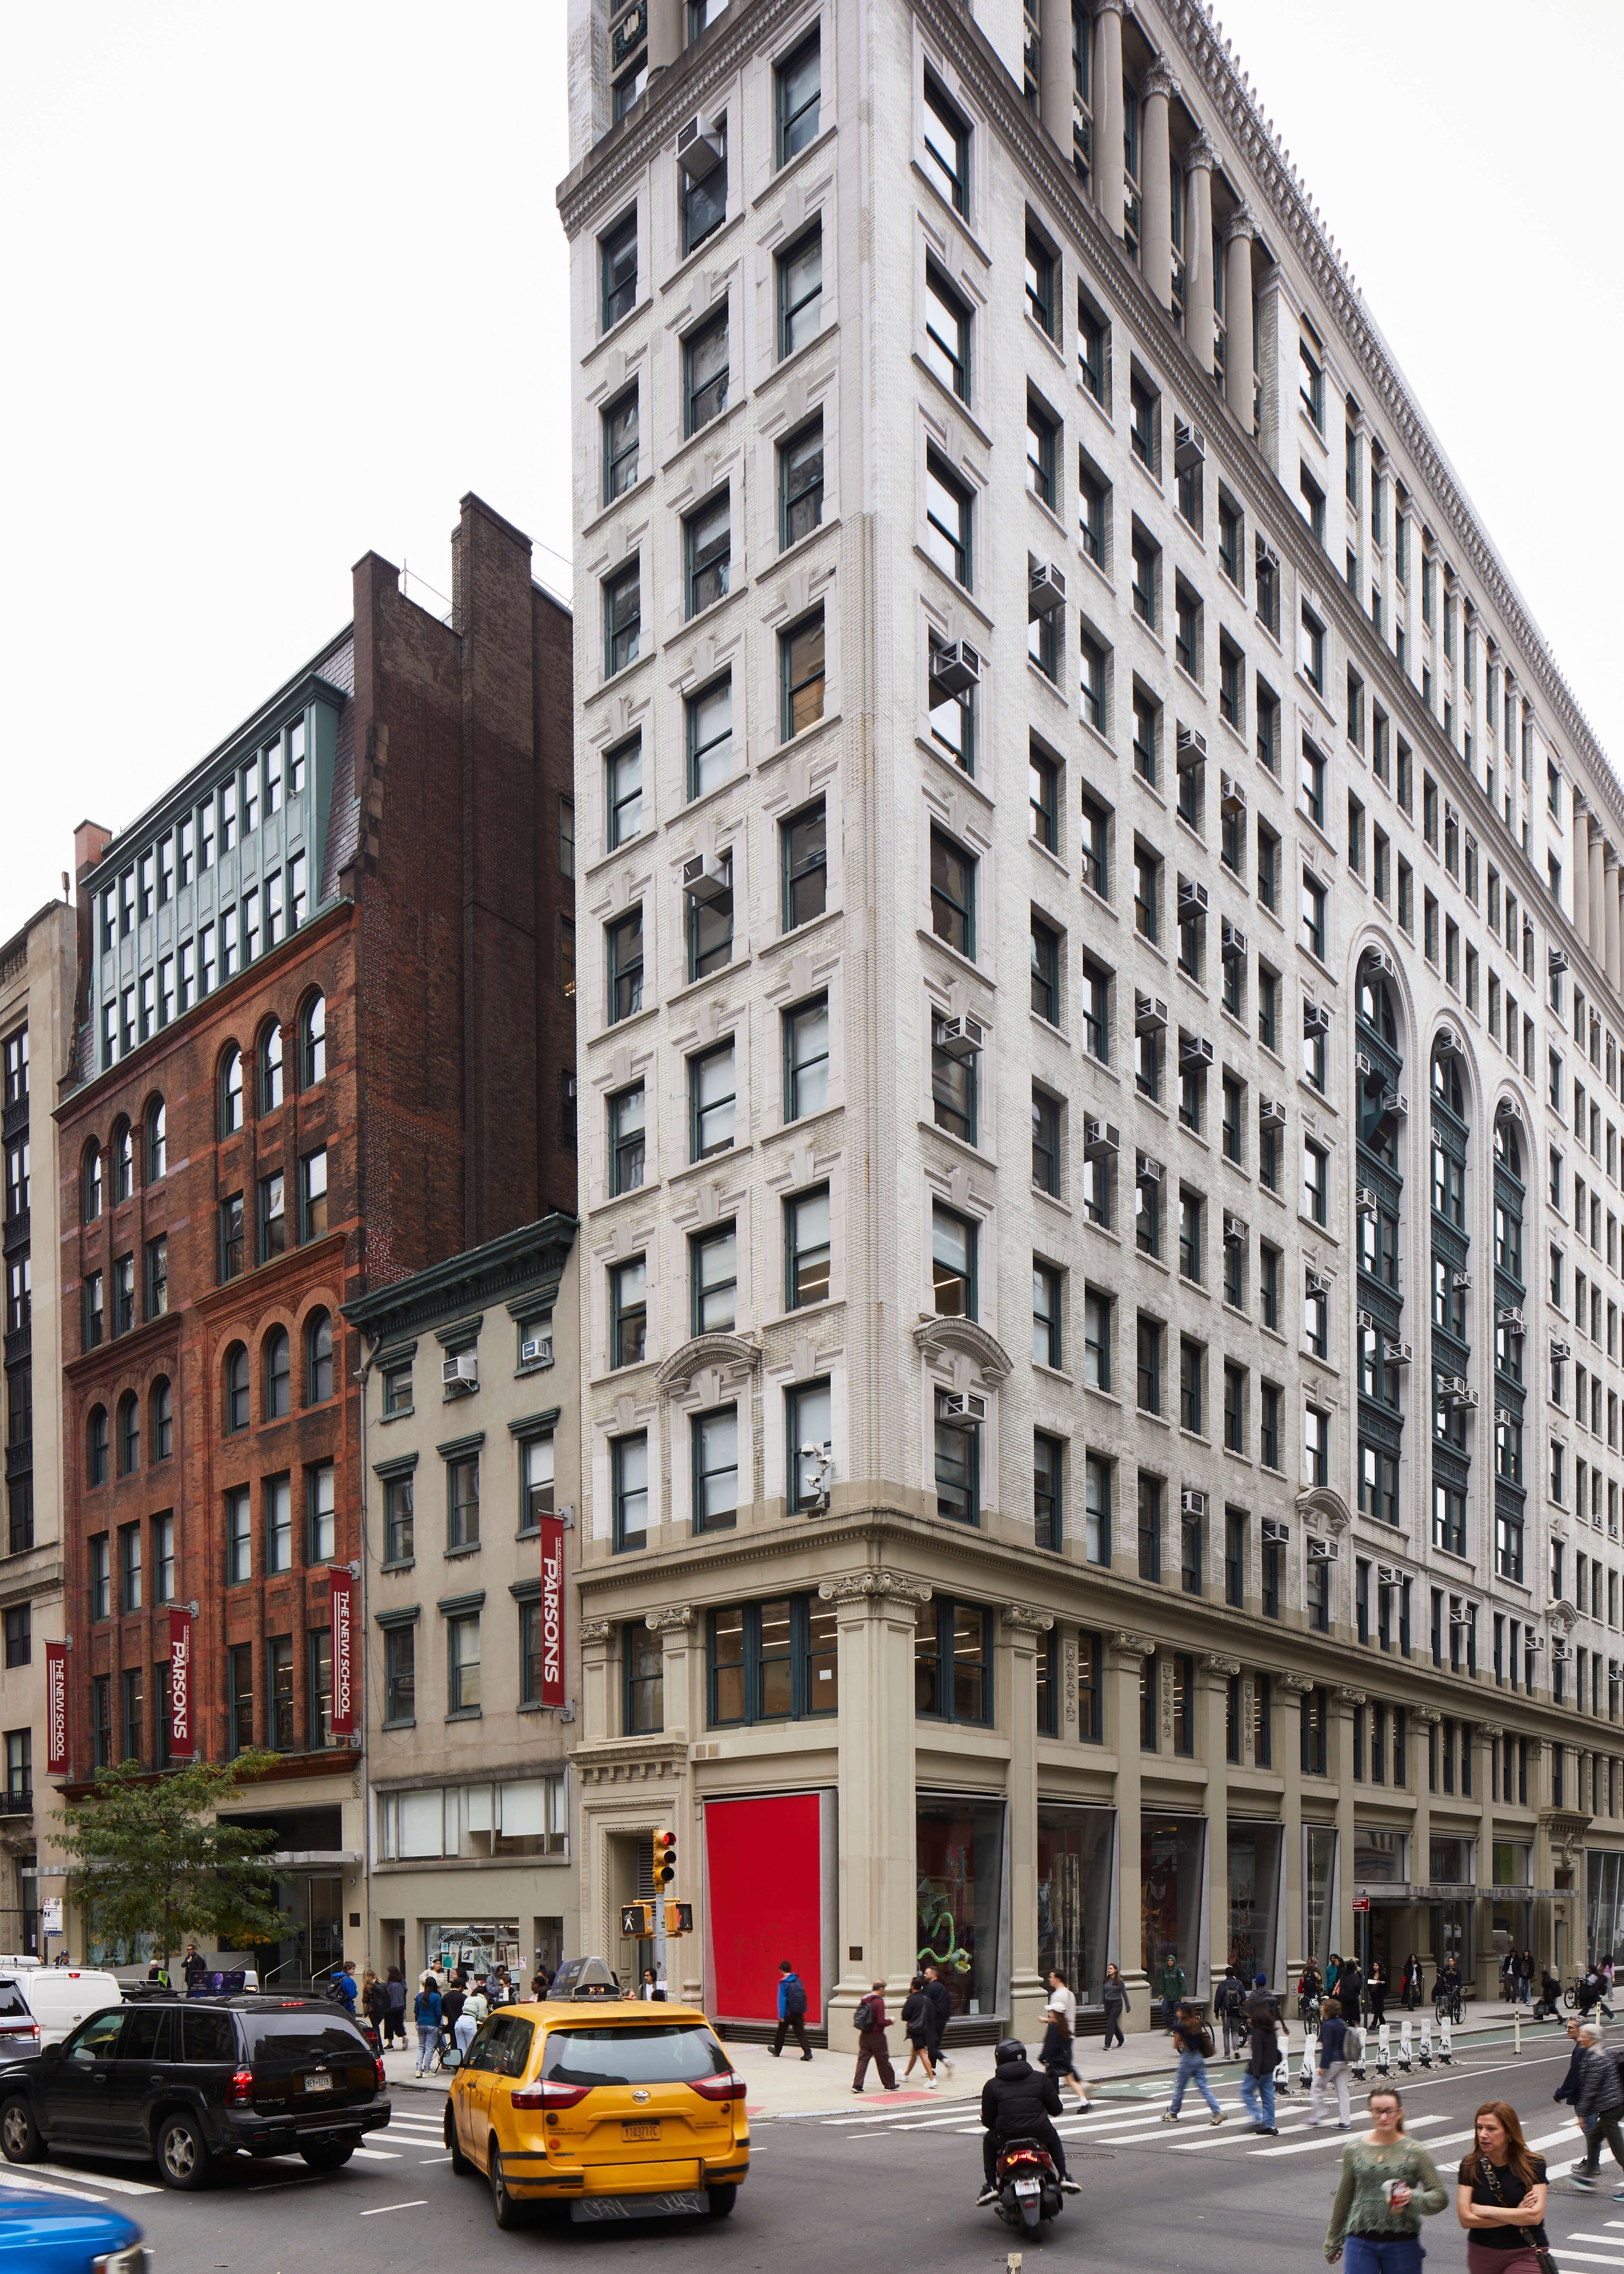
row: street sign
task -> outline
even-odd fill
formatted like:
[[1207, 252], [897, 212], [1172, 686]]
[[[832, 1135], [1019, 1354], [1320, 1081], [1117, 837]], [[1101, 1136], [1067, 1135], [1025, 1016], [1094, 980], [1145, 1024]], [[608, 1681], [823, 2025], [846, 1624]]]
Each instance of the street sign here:
[[1371, 1908], [1369, 1897], [1355, 1897], [1351, 1907], [1355, 1914], [1368, 1913]]

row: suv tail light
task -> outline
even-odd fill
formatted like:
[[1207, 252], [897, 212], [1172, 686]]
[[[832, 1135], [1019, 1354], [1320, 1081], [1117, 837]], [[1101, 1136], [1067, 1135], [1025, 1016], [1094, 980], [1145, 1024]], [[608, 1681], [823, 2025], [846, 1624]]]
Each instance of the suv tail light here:
[[232, 2074], [226, 2087], [225, 2100], [227, 2105], [238, 2106], [249, 2105], [252, 2101], [254, 2078], [252, 2069], [240, 2068]]
[[383, 2059], [380, 2055], [376, 2059], [377, 2086], [381, 2091], [387, 2085], [387, 2074]]
[[688, 2079], [691, 2089], [703, 2097], [713, 2101], [744, 2100], [747, 2091], [747, 2079], [738, 2073], [730, 2071], [721, 2074], [700, 2079]]
[[591, 2087], [543, 2079], [513, 2090], [510, 2095], [511, 2104], [515, 2110], [557, 2109], [576, 2106], [584, 2097]]

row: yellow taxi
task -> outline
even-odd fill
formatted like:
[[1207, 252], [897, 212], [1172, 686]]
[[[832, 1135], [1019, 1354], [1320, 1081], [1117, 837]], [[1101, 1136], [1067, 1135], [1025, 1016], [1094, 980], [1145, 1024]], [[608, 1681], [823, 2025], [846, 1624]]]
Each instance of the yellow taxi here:
[[500, 2007], [481, 2024], [453, 2075], [445, 2113], [445, 2139], [455, 2172], [485, 2174], [499, 2227], [520, 2225], [533, 2205], [566, 2205], [574, 2222], [733, 2210], [749, 2164], [745, 2085], [701, 2009], [623, 1997], [601, 1960], [560, 1969], [569, 1995]]

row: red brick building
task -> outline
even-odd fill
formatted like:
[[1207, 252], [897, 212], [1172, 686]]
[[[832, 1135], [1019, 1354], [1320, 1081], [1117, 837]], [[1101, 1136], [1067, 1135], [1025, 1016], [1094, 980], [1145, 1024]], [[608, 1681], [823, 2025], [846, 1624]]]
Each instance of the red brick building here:
[[86, 824], [77, 841], [82, 992], [77, 1063], [59, 1103], [71, 1785], [110, 1758], [167, 1763], [169, 1610], [192, 1604], [193, 1749], [215, 1760], [256, 1743], [283, 1758], [244, 1811], [271, 1816], [284, 1855], [285, 1957], [319, 1964], [340, 1948], [346, 1914], [360, 1910], [361, 1783], [351, 1748], [333, 1739], [330, 1572], [360, 1555], [358, 1349], [340, 1307], [360, 1294], [575, 1202], [574, 884], [569, 613], [531, 581], [530, 541], [470, 495], [453, 538], [453, 612], [444, 622], [402, 595], [395, 568], [370, 554], [354, 570], [354, 622], [117, 839]]

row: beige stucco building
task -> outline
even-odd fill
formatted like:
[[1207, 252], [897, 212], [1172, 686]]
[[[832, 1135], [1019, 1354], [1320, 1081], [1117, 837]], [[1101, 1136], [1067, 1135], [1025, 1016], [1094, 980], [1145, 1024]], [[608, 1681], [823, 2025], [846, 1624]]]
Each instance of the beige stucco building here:
[[1624, 794], [1229, 51], [1184, 1], [572, 0], [569, 22], [577, 620], [576, 672], [583, 1348], [581, 1863], [583, 1938], [612, 1946], [653, 1828], [673, 1826], [696, 1925], [680, 1976], [725, 2021], [763, 2022], [784, 1954], [838, 2022], [872, 1980], [942, 1956], [966, 2027], [1033, 2026], [1043, 1968], [1061, 1962], [1091, 2004], [1109, 1958], [1133, 1982], [1174, 1961], [1198, 1991], [1231, 1955], [1279, 1979], [1327, 1952], [1461, 1956], [1485, 1989], [1512, 1942], [1561, 1964], [1624, 1942], [1623, 973], [1620, 935]]
[[553, 1969], [575, 1941], [576, 1901], [567, 1757], [579, 1707], [579, 1659], [572, 1633], [565, 1635], [560, 1703], [550, 1704], [543, 1573], [548, 1526], [561, 1523], [566, 1572], [574, 1570], [579, 1536], [578, 1291], [573, 1219], [557, 1213], [393, 1284], [346, 1309], [365, 1338], [363, 1634], [367, 1804], [367, 1962], [376, 1968], [501, 1962], [526, 1984], [538, 1958]]
[[66, 1073], [73, 1034], [78, 955], [75, 913], [66, 901], [49, 903], [0, 948], [0, 1147], [4, 1153], [3, 1236], [5, 1484], [0, 1518], [0, 1946], [8, 1953], [39, 1953], [40, 1856], [51, 1854], [51, 1810], [46, 1776], [46, 1646], [64, 1634], [61, 1450], [56, 1385], [62, 1358], [55, 1108], [57, 1085]]

